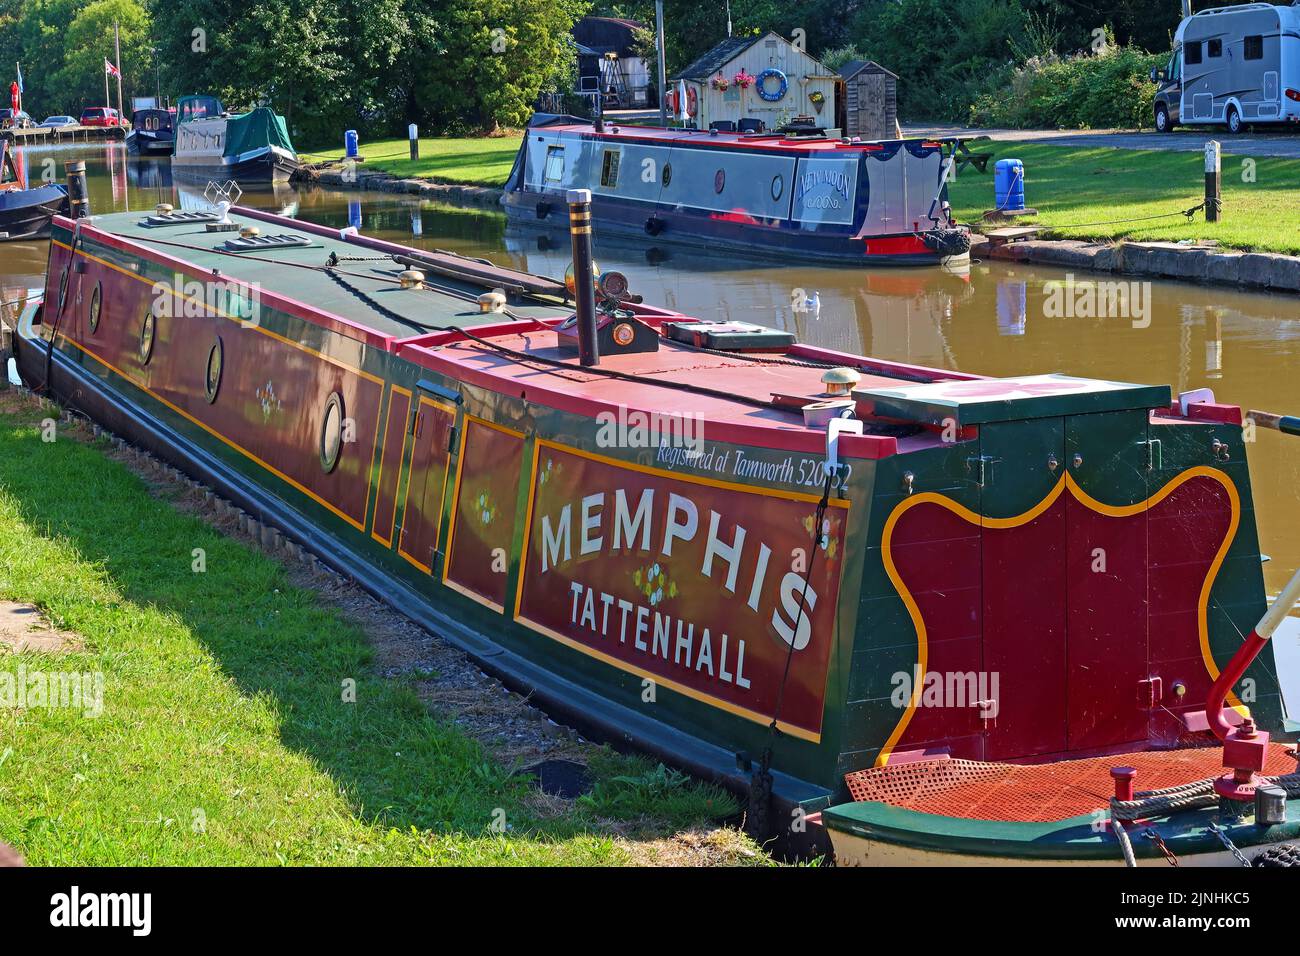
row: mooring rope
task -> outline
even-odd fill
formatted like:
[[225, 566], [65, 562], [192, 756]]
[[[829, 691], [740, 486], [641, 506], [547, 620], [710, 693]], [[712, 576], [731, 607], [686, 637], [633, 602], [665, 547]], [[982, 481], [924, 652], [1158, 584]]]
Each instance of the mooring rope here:
[[828, 507], [834, 473], [828, 469], [821, 498], [815, 510], [812, 533], [812, 552], [809, 558], [799, 602], [799, 612], [795, 620], [771, 721], [768, 727], [768, 738], [760, 757], [758, 769], [751, 775], [746, 823], [746, 830], [756, 839], [766, 839], [770, 830], [769, 814], [773, 783], [771, 765], [776, 739], [780, 734], [779, 723], [799, 628], [807, 609], [806, 598], [816, 559], [823, 538], [823, 524]]

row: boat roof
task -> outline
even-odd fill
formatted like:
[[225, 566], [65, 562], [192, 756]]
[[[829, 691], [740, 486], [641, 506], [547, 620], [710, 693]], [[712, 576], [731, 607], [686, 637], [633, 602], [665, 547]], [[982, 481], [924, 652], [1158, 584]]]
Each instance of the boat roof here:
[[[295, 314], [460, 380], [510, 394], [525, 392], [539, 402], [593, 416], [612, 407], [697, 415], [711, 423], [763, 429], [749, 434], [758, 440], [775, 429], [788, 434], [777, 446], [814, 450], [824, 447], [825, 427], [806, 427], [800, 406], [826, 398], [821, 376], [827, 367], [850, 365], [860, 371], [859, 389], [882, 389], [907, 383], [975, 379], [970, 374], [921, 368], [796, 344], [780, 355], [748, 355], [698, 349], [660, 335], [658, 351], [601, 357], [600, 372], [582, 369], [574, 352], [561, 350], [556, 326], [573, 316], [573, 306], [547, 291], [557, 283], [448, 253], [442, 255], [236, 206], [230, 216], [238, 224], [257, 224], [263, 236], [294, 235], [310, 240], [308, 245], [245, 253], [225, 252], [219, 247], [239, 232], [207, 232], [205, 222], [150, 227], [147, 212], [114, 213], [94, 217], [88, 224], [121, 253], [136, 244], [163, 266], [185, 263], [192, 278], [216, 275], [286, 301]], [[845, 440], [867, 458], [891, 453], [916, 430], [883, 423], [869, 425], [864, 439]], [[435, 256], [435, 264], [460, 263], [464, 277], [429, 268], [425, 292], [400, 289], [397, 276], [408, 267], [392, 256]], [[531, 281], [537, 290], [514, 294], [506, 315], [480, 312], [477, 299], [496, 282]], [[693, 321], [678, 313], [646, 305], [630, 305], [636, 317], [659, 332], [666, 321]], [[332, 255], [339, 260], [335, 269], [324, 268]]]
[[[840, 139], [825, 137], [788, 137], [781, 132], [744, 133], [646, 126], [625, 126], [606, 124], [605, 132], [596, 132], [591, 124], [558, 122], [531, 126], [529, 132], [540, 131], [572, 133], [595, 139], [643, 141], [671, 144], [737, 148], [758, 148], [800, 153], [834, 151], [869, 151], [881, 148], [878, 141], [845, 142]], [[908, 141], [939, 145], [939, 140], [916, 138]]]

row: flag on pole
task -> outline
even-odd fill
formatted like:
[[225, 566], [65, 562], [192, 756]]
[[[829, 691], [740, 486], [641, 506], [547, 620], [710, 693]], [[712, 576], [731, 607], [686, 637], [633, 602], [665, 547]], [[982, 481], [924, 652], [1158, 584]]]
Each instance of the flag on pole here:
[[20, 63], [16, 63], [17, 71], [17, 82], [20, 94], [26, 91], [25, 90], [24, 83]]
[[104, 60], [104, 66], [106, 75], [110, 75], [116, 77], [121, 77], [118, 68], [106, 58]]

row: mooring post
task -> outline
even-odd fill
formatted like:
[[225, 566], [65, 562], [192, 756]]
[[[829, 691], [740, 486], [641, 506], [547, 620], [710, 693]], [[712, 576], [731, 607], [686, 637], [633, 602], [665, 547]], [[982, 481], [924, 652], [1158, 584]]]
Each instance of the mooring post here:
[[591, 240], [591, 191], [586, 189], [574, 189], [567, 192], [570, 215], [570, 226], [574, 275], [574, 287], [580, 364], [584, 366], [596, 366], [599, 361], [595, 313], [594, 281]]
[[416, 161], [419, 159], [418, 126], [413, 123], [408, 125], [408, 131], [410, 154], [411, 161]]
[[70, 205], [71, 218], [76, 219], [89, 218], [91, 214], [88, 195], [85, 167], [84, 161], [70, 161], [65, 164], [67, 188]]
[[1220, 145], [1218, 141], [1211, 140], [1205, 144], [1205, 213], [1207, 222], [1220, 222], [1221, 206], [1221, 162]]

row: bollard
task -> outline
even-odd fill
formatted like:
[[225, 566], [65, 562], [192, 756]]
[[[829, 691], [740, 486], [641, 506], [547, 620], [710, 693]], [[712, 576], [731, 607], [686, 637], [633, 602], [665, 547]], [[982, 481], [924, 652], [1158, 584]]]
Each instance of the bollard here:
[[419, 159], [418, 126], [413, 123], [408, 125], [408, 135], [410, 146], [410, 158], [413, 162]]
[[574, 289], [580, 364], [584, 366], [593, 366], [599, 364], [599, 350], [596, 335], [594, 283], [591, 241], [591, 191], [584, 189], [568, 190], [567, 197], [570, 213], [570, 226], [574, 275]]
[[1205, 144], [1205, 213], [1207, 222], [1220, 222], [1222, 205], [1221, 198], [1221, 165], [1220, 142], [1211, 140]]
[[70, 161], [65, 164], [67, 186], [71, 217], [76, 220], [91, 217], [84, 161]]

